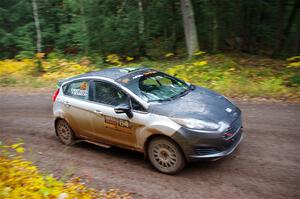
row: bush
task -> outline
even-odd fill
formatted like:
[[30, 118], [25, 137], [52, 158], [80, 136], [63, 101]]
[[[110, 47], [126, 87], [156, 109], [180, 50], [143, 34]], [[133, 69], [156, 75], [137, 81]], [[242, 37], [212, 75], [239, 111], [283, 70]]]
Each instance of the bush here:
[[[0, 61], [0, 86], [19, 86], [42, 87], [46, 85], [54, 85], [58, 80], [91, 71], [114, 66], [126, 65], [127, 66], [146, 66], [159, 69], [191, 83], [212, 89], [230, 97], [262, 97], [282, 99], [291, 99], [300, 101], [300, 83], [299, 68], [296, 66], [299, 61], [299, 56], [288, 59], [289, 63], [283, 61], [245, 56], [230, 57], [223, 54], [212, 55], [206, 55], [204, 52], [200, 51], [195, 54], [194, 59], [189, 61], [185, 61], [173, 58], [174, 54], [170, 53], [166, 54], [164, 61], [159, 61], [141, 60], [137, 63], [133, 57], [112, 54], [108, 55], [104, 58], [96, 54], [90, 57], [84, 56], [64, 58], [59, 52], [46, 55], [47, 59], [36, 55], [33, 59], [9, 59]], [[41, 65], [42, 71], [37, 72], [37, 59]], [[96, 62], [100, 66], [93, 66]]]
[[299, 79], [296, 71], [289, 68], [282, 68], [279, 70], [272, 67], [262, 67], [242, 66], [230, 58], [220, 54], [215, 56], [208, 56], [178, 65], [173, 66], [167, 69], [166, 72], [193, 84], [200, 85], [217, 91], [225, 95], [232, 97], [241, 97], [245, 96], [252, 97], [281, 98], [291, 97], [299, 99], [299, 87], [298, 83]]
[[26, 150], [22, 147], [23, 143], [19, 143], [10, 145], [3, 145], [0, 141], [0, 198], [8, 198], [12, 199], [27, 198], [35, 199], [42, 198], [47, 198], [51, 199], [54, 198], [65, 199], [78, 198], [83, 199], [106, 198], [120, 198], [127, 199], [132, 197], [127, 193], [122, 193], [118, 190], [112, 189], [108, 191], [99, 191], [86, 187], [81, 178], [73, 178], [64, 183], [51, 175], [44, 175], [40, 173], [37, 167], [30, 162], [23, 159], [20, 155]]

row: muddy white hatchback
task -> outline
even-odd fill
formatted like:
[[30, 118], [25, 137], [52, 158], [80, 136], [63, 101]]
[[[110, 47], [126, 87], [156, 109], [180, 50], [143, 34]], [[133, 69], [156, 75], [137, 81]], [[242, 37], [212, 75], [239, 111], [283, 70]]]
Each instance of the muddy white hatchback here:
[[106, 70], [91, 72], [64, 80], [59, 83], [59, 88], [53, 96], [53, 110], [55, 118], [55, 125], [56, 133], [64, 144], [71, 145], [77, 140], [82, 140], [106, 147], [115, 146], [126, 148], [144, 153], [156, 169], [164, 173], [173, 174], [183, 169], [187, 162], [203, 159], [217, 159], [228, 155], [233, 152], [242, 139], [242, 126], [241, 111], [223, 96], [204, 88], [195, 86], [156, 70], [147, 68], [111, 68]]

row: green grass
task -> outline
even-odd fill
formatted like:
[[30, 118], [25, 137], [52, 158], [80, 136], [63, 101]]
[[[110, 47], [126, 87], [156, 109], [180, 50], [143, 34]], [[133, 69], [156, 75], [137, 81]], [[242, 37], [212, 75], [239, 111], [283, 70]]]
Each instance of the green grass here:
[[0, 87], [25, 87], [38, 88], [49, 87], [49, 83], [51, 83], [52, 82], [44, 81], [43, 81], [37, 78], [38, 77], [26, 76], [22, 77], [22, 78], [14, 76], [3, 76], [5, 77], [0, 77]]

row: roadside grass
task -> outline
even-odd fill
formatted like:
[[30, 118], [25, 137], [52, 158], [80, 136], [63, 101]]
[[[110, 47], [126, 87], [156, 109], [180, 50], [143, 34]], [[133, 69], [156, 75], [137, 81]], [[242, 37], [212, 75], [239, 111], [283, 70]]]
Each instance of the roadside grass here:
[[46, 58], [39, 56], [29, 59], [10, 59], [0, 61], [0, 87], [10, 86], [23, 87], [54, 87], [58, 80], [91, 71], [116, 66], [128, 67], [129, 66], [145, 66], [161, 70], [193, 84], [199, 85], [216, 91], [230, 97], [237, 98], [262, 98], [300, 102], [300, 87], [299, 56], [294, 58], [289, 59], [290, 62], [283, 60], [277, 60], [256, 56], [244, 54], [225, 54], [207, 55], [201, 51], [193, 60], [187, 60], [177, 59], [169, 55], [164, 57], [160, 60], [135, 60], [131, 57], [121, 57], [117, 55], [109, 55], [104, 59], [95, 57], [85, 57], [65, 58], [51, 55]]
[[124, 199], [132, 198], [129, 193], [123, 193], [116, 189], [102, 190], [101, 191], [87, 187], [84, 179], [76, 177], [66, 180], [56, 178], [52, 175], [47, 175], [40, 172], [38, 168], [32, 163], [22, 158], [21, 154], [24, 153], [23, 143], [18, 143], [10, 145], [5, 145], [0, 142], [0, 198], [9, 198], [13, 199], [26, 198], [32, 198], [36, 199], [49, 198], [69, 199], [73, 198], [90, 199], [98, 198]]

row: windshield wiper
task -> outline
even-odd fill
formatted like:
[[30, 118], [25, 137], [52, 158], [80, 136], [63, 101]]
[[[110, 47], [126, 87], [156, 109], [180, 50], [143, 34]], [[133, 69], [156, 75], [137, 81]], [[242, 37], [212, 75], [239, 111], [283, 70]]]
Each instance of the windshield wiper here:
[[174, 99], [184, 96], [189, 93], [190, 89], [187, 89], [178, 94], [171, 97], [173, 99]]
[[186, 89], [178, 94], [175, 95], [169, 98], [161, 99], [150, 100], [147, 102], [161, 102], [170, 101], [180, 97], [184, 96], [190, 92], [192, 89], [193, 91], [195, 87], [190, 87]]
[[170, 101], [173, 99], [169, 98], [165, 98], [167, 99], [162, 99], [150, 100], [147, 102], [161, 102]]

